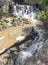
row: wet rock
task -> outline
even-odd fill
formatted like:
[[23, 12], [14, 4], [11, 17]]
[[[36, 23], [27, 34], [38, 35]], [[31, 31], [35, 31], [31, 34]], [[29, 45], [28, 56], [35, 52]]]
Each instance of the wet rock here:
[[39, 59], [44, 63], [46, 64], [44, 65], [48, 65], [48, 39], [44, 44], [42, 49], [39, 50], [41, 51], [37, 51], [39, 52], [35, 55], [38, 55], [34, 57], [37, 59]]
[[42, 63], [39, 59], [36, 63], [37, 65], [41, 65]]

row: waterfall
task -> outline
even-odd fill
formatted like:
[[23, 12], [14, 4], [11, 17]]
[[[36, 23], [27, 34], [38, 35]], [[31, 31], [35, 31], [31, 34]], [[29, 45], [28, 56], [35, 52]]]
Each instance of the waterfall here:
[[36, 16], [37, 18], [38, 13], [40, 12], [39, 8], [38, 8], [35, 6], [23, 5], [19, 5], [17, 4], [13, 6], [13, 15], [17, 17], [15, 18], [24, 18], [28, 19], [29, 18], [33, 20], [33, 21], [37, 21]]
[[[34, 53], [42, 48], [44, 41], [43, 34], [44, 36], [44, 29], [40, 29], [40, 27], [35, 26], [34, 28], [34, 30], [38, 32], [38, 40], [36, 37], [35, 40], [33, 42], [29, 42], [32, 44], [23, 51], [22, 50], [18, 56], [17, 60], [16, 65], [24, 65], [26, 59], [34, 55]], [[37, 25], [36, 24], [37, 20], [38, 22], [37, 15], [38, 15], [40, 11], [39, 8], [38, 8], [35, 6], [21, 5], [16, 5], [14, 10], [13, 15], [14, 15], [18, 18], [21, 18], [32, 19], [31, 23], [33, 20], [34, 25]], [[36, 39], [37, 39], [37, 40], [36, 41]]]
[[34, 27], [35, 31], [39, 32], [38, 33], [38, 37], [39, 36], [37, 40], [36, 41], [36, 37], [35, 40], [32, 42], [30, 43], [32, 44], [23, 51], [20, 51], [20, 55], [19, 53], [16, 63], [16, 65], [21, 65], [19, 64], [24, 65], [25, 65], [26, 60], [31, 57], [33, 57], [37, 50], [38, 52], [43, 46], [43, 44], [45, 40], [43, 37], [44, 35], [44, 29], [40, 30], [39, 28], [41, 27]]
[[31, 57], [33, 55], [29, 52], [21, 51], [17, 59], [16, 64], [17, 65], [24, 65], [25, 62], [27, 58]]
[[26, 50], [26, 51], [30, 51], [32, 55], [33, 54], [34, 54], [36, 50], [40, 50], [43, 45], [44, 41], [44, 37], [43, 39], [44, 32], [43, 34], [44, 30], [39, 30], [38, 26], [37, 28], [36, 26], [35, 29], [38, 33], [39, 37], [37, 41], [33, 40], [35, 41], [32, 42], [33, 44], [29, 46]]

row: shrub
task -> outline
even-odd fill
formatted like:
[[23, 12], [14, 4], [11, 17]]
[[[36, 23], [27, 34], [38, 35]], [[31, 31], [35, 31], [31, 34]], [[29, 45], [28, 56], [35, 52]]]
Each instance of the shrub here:
[[9, 25], [5, 22], [2, 22], [3, 29], [4, 28], [5, 28]]
[[13, 25], [16, 26], [16, 18], [13, 18]]
[[2, 11], [3, 17], [9, 17], [10, 15], [8, 11]]
[[0, 30], [2, 30], [3, 26], [3, 25], [0, 24]]
[[45, 11], [41, 11], [38, 15], [38, 18], [41, 19], [46, 19], [46, 12]]

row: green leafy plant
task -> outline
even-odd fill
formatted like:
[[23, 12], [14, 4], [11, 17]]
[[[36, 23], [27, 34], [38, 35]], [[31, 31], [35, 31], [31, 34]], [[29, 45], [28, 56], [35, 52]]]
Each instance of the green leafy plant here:
[[9, 25], [5, 22], [1, 22], [3, 23], [0, 25], [4, 26], [2, 27], [5, 28]]
[[3, 11], [2, 9], [2, 16], [5, 17], [9, 17], [10, 15], [8, 11], [7, 10]]
[[38, 15], [38, 18], [41, 19], [46, 19], [46, 12], [45, 11], [41, 11]]
[[13, 18], [13, 25], [16, 26], [16, 18]]

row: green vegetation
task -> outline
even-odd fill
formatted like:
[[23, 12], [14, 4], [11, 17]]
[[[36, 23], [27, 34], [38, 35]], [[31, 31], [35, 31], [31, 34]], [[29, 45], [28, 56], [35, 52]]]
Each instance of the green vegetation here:
[[[39, 14], [38, 17], [38, 18], [43, 19], [48, 19], [48, 0], [41, 0], [41, 3], [40, 4], [42, 9]], [[41, 6], [41, 4], [42, 4], [42, 5]]]
[[3, 22], [0, 24], [4, 27], [2, 28], [5, 28], [9, 25], [5, 22]]
[[16, 26], [16, 18], [13, 18], [13, 25]]
[[0, 30], [2, 30], [3, 26], [3, 25], [0, 24]]
[[[48, 19], [48, 0], [24, 0], [24, 3], [25, 1], [28, 5], [29, 3], [33, 5], [37, 3], [38, 4], [42, 7], [39, 7], [42, 9], [39, 14], [38, 17], [40, 19]], [[9, 11], [8, 12], [9, 6], [7, 5], [12, 4], [13, 4], [13, 0], [8, 1], [10, 0], [0, 0], [0, 5], [2, 8], [1, 12], [0, 13], [1, 14], [0, 19], [3, 19], [9, 17], [9, 18], [12, 17], [13, 21], [12, 23], [15, 27], [16, 25], [16, 19], [14, 17], [10, 16]], [[2, 23], [3, 27], [7, 25], [7, 23], [3, 23], [3, 25]], [[20, 0], [18, 0], [18, 1], [19, 1]], [[4, 8], [4, 6], [5, 6], [5, 7]], [[5, 24], [5, 25], [4, 26], [4, 24]]]
[[44, 20], [42, 19], [47, 20], [48, 18], [48, 13], [43, 10], [41, 10], [39, 14], [37, 16], [39, 19]]
[[4, 11], [2, 11], [3, 17], [9, 17], [10, 16], [8, 11], [6, 10]]
[[43, 2], [47, 7], [48, 4], [48, 0], [42, 0], [42, 4]]
[[38, 15], [38, 18], [42, 19], [46, 19], [46, 12], [45, 11], [41, 11]]
[[8, 15], [8, 12], [6, 11], [1, 12], [3, 13], [3, 17], [4, 16]]

